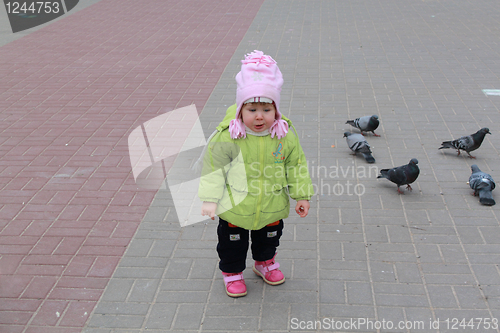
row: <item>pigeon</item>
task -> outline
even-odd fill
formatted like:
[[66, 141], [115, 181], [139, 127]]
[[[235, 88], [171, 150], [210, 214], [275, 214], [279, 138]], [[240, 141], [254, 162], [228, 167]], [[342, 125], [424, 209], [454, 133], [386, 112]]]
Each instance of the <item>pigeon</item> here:
[[460, 155], [460, 150], [463, 150], [467, 152], [470, 158], [476, 158], [469, 153], [479, 148], [483, 141], [486, 134], [491, 134], [488, 128], [483, 128], [473, 134], [467, 136], [463, 136], [458, 139], [451, 141], [446, 141], [442, 142], [442, 146], [438, 149], [453, 148], [457, 149], [458, 155]]
[[379, 137], [381, 135], [378, 135], [373, 131], [378, 128], [379, 124], [378, 116], [377, 115], [374, 115], [370, 116], [365, 116], [358, 118], [354, 120], [349, 120], [345, 123], [357, 128], [361, 131], [361, 135], [364, 132], [369, 132], [371, 131], [374, 135], [375, 136]]
[[492, 197], [492, 191], [495, 187], [495, 183], [492, 177], [488, 174], [481, 171], [477, 165], [472, 165], [471, 168], [472, 173], [469, 179], [469, 184], [470, 188], [474, 190], [474, 196], [479, 195], [479, 200], [481, 204], [489, 206], [495, 205], [495, 201]]
[[354, 153], [354, 154], [358, 153], [358, 152], [362, 154], [365, 159], [367, 163], [374, 163], [375, 160], [370, 149], [370, 146], [364, 137], [360, 134], [345, 132], [344, 135], [348, 146]]
[[417, 178], [420, 171], [417, 165], [419, 161], [415, 158], [412, 158], [408, 164], [390, 169], [384, 169], [380, 170], [380, 175], [376, 178], [385, 178], [396, 184], [398, 187], [398, 193], [403, 194], [399, 187], [403, 185], [407, 185], [407, 190], [412, 191], [410, 184], [414, 182]]

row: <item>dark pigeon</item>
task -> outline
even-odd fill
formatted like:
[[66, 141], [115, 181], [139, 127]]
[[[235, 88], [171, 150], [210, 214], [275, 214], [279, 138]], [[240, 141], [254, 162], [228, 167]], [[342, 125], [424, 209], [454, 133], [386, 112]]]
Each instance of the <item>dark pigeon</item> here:
[[460, 150], [463, 150], [467, 152], [470, 158], [476, 158], [469, 153], [477, 149], [481, 146], [486, 134], [491, 134], [488, 128], [483, 128], [473, 134], [467, 136], [463, 136], [458, 139], [451, 141], [446, 141], [442, 142], [442, 147], [438, 148], [440, 149], [453, 148], [457, 149], [458, 155], [460, 155]]
[[403, 185], [407, 185], [407, 188], [410, 192], [412, 189], [410, 184], [414, 182], [417, 178], [419, 174], [418, 161], [416, 158], [412, 158], [408, 164], [390, 169], [384, 169], [380, 170], [380, 175], [376, 178], [385, 178], [396, 184], [398, 187], [398, 193], [404, 194], [399, 187]]
[[380, 136], [375, 133], [374, 130], [378, 128], [379, 124], [378, 116], [377, 115], [374, 115], [370, 116], [365, 116], [358, 118], [354, 120], [349, 120], [345, 123], [359, 129], [361, 131], [361, 135], [364, 132], [371, 132], [376, 136]]
[[367, 163], [374, 163], [375, 160], [370, 149], [370, 146], [366, 140], [363, 135], [354, 133], [346, 132], [344, 134], [348, 147], [355, 153], [361, 153], [365, 159]]
[[492, 191], [495, 187], [495, 183], [492, 177], [488, 174], [481, 171], [477, 165], [472, 165], [471, 168], [472, 173], [469, 179], [469, 184], [470, 188], [474, 190], [474, 196], [479, 195], [479, 200], [481, 204], [490, 206], [495, 205], [495, 201], [492, 197]]

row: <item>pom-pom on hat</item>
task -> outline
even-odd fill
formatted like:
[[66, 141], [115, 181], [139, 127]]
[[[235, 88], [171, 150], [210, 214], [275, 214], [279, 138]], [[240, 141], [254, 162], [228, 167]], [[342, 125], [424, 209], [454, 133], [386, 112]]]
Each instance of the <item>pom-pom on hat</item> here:
[[280, 139], [286, 135], [288, 131], [288, 123], [282, 119], [279, 109], [281, 88], [283, 84], [283, 79], [282, 74], [275, 60], [270, 56], [265, 54], [261, 51], [255, 50], [253, 53], [247, 54], [242, 62], [241, 70], [236, 76], [237, 89], [236, 96], [237, 109], [235, 119], [231, 120], [229, 128], [232, 139], [246, 137], [245, 128], [240, 116], [242, 106], [247, 103], [260, 101], [263, 102], [270, 100], [274, 103], [276, 110], [276, 118], [270, 129], [271, 137], [277, 136]]

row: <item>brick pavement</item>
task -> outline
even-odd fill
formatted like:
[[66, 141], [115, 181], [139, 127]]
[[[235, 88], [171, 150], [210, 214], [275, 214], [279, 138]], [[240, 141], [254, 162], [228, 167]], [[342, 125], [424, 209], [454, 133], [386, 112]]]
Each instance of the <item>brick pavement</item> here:
[[[491, 1], [328, 1], [266, 0], [260, 8], [250, 7], [258, 12], [248, 29], [243, 27], [213, 81], [215, 88], [208, 91], [201, 118], [207, 133], [214, 129], [228, 105], [234, 103], [234, 77], [243, 54], [259, 48], [276, 58], [285, 77], [280, 109], [294, 121], [307, 155], [318, 192], [306, 221], [293, 216], [288, 219], [278, 257], [288, 281], [277, 287], [266, 286], [248, 269], [244, 272], [250, 294], [237, 300], [226, 296], [217, 266], [215, 222], [201, 223], [180, 229], [169, 192], [138, 191], [134, 186], [126, 159], [126, 137], [130, 130], [158, 114], [189, 103], [183, 99], [172, 105], [156, 94], [147, 109], [143, 102], [149, 97], [148, 90], [136, 88], [130, 97], [123, 99], [128, 85], [156, 82], [155, 71], [149, 76], [128, 50], [139, 52], [145, 44], [109, 49], [117, 72], [121, 63], [114, 57], [126, 57], [128, 70], [118, 82], [112, 70], [94, 93], [82, 91], [67, 102], [63, 94], [59, 100], [86, 114], [80, 117], [58, 111], [74, 124], [65, 131], [80, 133], [71, 156], [71, 163], [56, 170], [53, 165], [64, 156], [58, 146], [55, 100], [47, 100], [47, 107], [36, 107], [52, 130], [45, 130], [19, 115], [38, 101], [36, 93], [7, 105], [15, 122], [2, 131], [13, 138], [7, 141], [13, 166], [3, 159], [1, 178], [8, 181], [0, 193], [5, 204], [0, 212], [21, 209], [20, 200], [29, 200], [34, 183], [53, 191], [33, 197], [28, 206], [1, 230], [1, 254], [10, 249], [27, 252], [1, 257], [1, 267], [13, 267], [6, 277], [20, 276], [29, 289], [16, 294], [15, 284], [7, 289], [7, 308], [2, 314], [3, 329], [34, 332], [82, 330], [90, 333], [169, 332], [282, 332], [295, 331], [298, 323], [333, 318], [337, 320], [365, 318], [374, 321], [406, 322], [422, 326], [412, 329], [377, 330], [383, 332], [437, 332], [430, 323], [440, 319], [440, 332], [455, 332], [445, 319], [499, 318], [500, 299], [498, 206], [482, 207], [466, 185], [473, 162], [498, 179], [498, 136], [493, 125], [499, 121], [500, 96], [486, 96], [481, 89], [500, 89], [500, 76], [498, 35], [500, 3]], [[362, 157], [352, 157], [342, 138], [346, 120], [365, 114], [377, 114], [381, 117], [380, 138], [367, 136], [377, 160], [376, 169], [368, 169]], [[412, 157], [418, 158], [421, 174], [410, 193], [398, 196], [395, 185], [376, 178], [377, 169], [404, 164]], [[473, 132], [487, 125], [492, 131], [472, 160], [449, 151], [438, 151], [439, 142]], [[66, 80], [82, 89], [81, 71], [89, 75], [98, 68], [103, 45], [90, 55], [95, 62], [72, 59], [53, 84]], [[55, 244], [48, 242], [83, 236], [58, 234], [82, 229], [82, 222], [88, 222], [90, 231], [73, 255], [57, 252], [60, 246], [73, 247], [74, 242]], [[82, 205], [101, 205], [104, 200], [111, 200], [99, 221], [105, 216], [118, 222], [101, 224], [93, 217], [73, 221], [87, 212]], [[31, 276], [26, 266], [62, 266], [69, 260], [60, 276], [49, 275], [47, 271]], [[79, 164], [104, 146], [109, 148], [97, 174], [95, 163]], [[111, 232], [126, 219], [138, 229], [117, 237]], [[39, 132], [52, 140], [44, 151], [31, 148]], [[108, 166], [118, 166], [123, 179], [121, 187], [103, 188], [109, 181], [120, 182]], [[478, 327], [466, 327], [462, 332], [499, 332], [483, 323]], [[108, 124], [92, 131], [93, 112]], [[53, 284], [46, 300], [36, 285]], [[95, 241], [121, 241], [121, 251], [113, 252], [118, 246], [88, 242]], [[95, 109], [96, 103], [105, 96], [111, 99], [105, 107]], [[31, 170], [29, 160], [43, 164], [46, 169]], [[27, 323], [5, 322], [8, 313]], [[109, 136], [116, 136], [115, 151], [110, 151]], [[93, 197], [77, 197], [83, 186]], [[15, 85], [8, 94], [23, 94], [23, 89]], [[113, 2], [104, 0], [94, 6], [112, 7]], [[65, 279], [65, 272], [73, 272], [81, 278]], [[355, 332], [373, 332], [377, 329], [358, 327]], [[363, 195], [349, 195], [356, 184]], [[92, 313], [75, 325], [81, 312]], [[99, 95], [111, 82], [117, 86]], [[39, 131], [21, 140], [33, 127]], [[60, 194], [65, 191], [77, 192], [72, 197]], [[180, 86], [178, 96], [191, 87]], [[142, 113], [134, 116], [131, 111], [139, 107]], [[242, 9], [224, 9], [229, 15]], [[116, 197], [122, 205], [111, 206]], [[55, 185], [44, 179], [49, 174]], [[33, 223], [42, 213], [45, 219]], [[99, 137], [99, 144], [88, 138]], [[55, 205], [65, 206], [59, 213]], [[27, 172], [37, 172], [36, 179]]]
[[64, 15], [52, 21], [40, 25], [27, 30], [16, 32], [18, 33], [12, 33], [12, 29], [7, 15], [7, 11], [3, 9], [4, 7], [0, 11], [0, 46], [2, 46], [21, 38], [41, 29], [58, 21], [58, 20], [66, 18], [102, 0], [79, 0], [78, 5], [74, 7], [68, 12]]
[[135, 1], [106, 0], [49, 24], [1, 47], [0, 58], [1, 161], [0, 166], [0, 294], [2, 298], [0, 311], [0, 332], [80, 332], [95, 306], [153, 199], [155, 191], [138, 189], [133, 180], [128, 153], [127, 138], [130, 131], [145, 121], [181, 106], [195, 104], [202, 109], [225, 67], [259, 7], [260, 2], [250, 4], [233, 1], [157, 1], [139, 4]]

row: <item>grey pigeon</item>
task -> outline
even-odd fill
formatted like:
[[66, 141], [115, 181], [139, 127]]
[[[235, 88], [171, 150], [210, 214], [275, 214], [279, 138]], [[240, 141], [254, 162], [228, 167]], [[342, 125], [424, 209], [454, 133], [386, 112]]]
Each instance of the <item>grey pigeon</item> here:
[[479, 200], [481, 204], [490, 206], [495, 205], [495, 201], [492, 197], [492, 191], [495, 187], [495, 183], [492, 177], [488, 174], [481, 171], [477, 165], [472, 165], [471, 168], [472, 173], [469, 179], [469, 184], [470, 188], [474, 190], [474, 196], [479, 195]]
[[378, 128], [379, 124], [378, 116], [377, 115], [374, 115], [370, 116], [364, 116], [353, 120], [349, 120], [345, 123], [359, 129], [361, 131], [361, 135], [364, 132], [371, 132], [376, 136], [380, 136], [375, 133], [374, 130]]
[[416, 158], [412, 158], [408, 164], [390, 169], [384, 169], [380, 170], [380, 175], [376, 178], [385, 178], [396, 184], [398, 188], [398, 193], [404, 193], [399, 188], [399, 187], [403, 185], [407, 185], [407, 188], [410, 192], [412, 189], [410, 184], [414, 182], [417, 178], [419, 174], [418, 161]]
[[348, 147], [355, 153], [361, 153], [365, 159], [369, 163], [374, 163], [375, 160], [370, 149], [370, 146], [366, 140], [363, 135], [354, 133], [346, 132], [344, 134]]
[[483, 128], [473, 134], [467, 136], [463, 136], [458, 139], [451, 141], [446, 141], [442, 142], [442, 146], [438, 149], [453, 148], [457, 149], [458, 155], [460, 155], [460, 150], [463, 150], [467, 152], [470, 158], [476, 158], [469, 153], [477, 149], [481, 146], [486, 134], [491, 134], [488, 128]]

